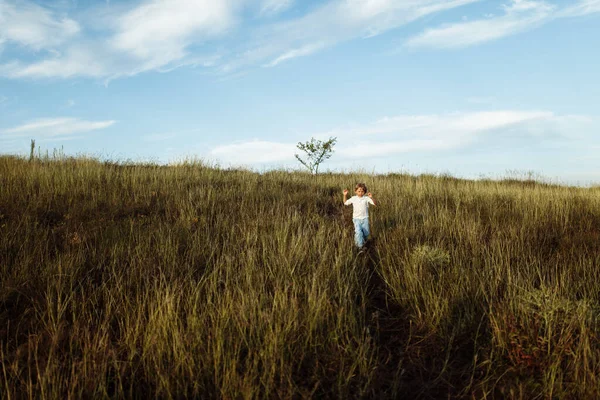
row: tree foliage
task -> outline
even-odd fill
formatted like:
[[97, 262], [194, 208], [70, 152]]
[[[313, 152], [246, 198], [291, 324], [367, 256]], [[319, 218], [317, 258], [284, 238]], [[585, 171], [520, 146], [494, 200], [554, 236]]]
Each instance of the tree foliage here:
[[298, 141], [297, 148], [305, 153], [304, 158], [297, 154], [295, 154], [296, 159], [312, 173], [317, 174], [320, 164], [331, 157], [333, 153], [333, 148], [336, 143], [337, 139], [336, 137], [331, 137], [327, 140], [323, 141], [313, 138], [309, 141], [303, 143]]

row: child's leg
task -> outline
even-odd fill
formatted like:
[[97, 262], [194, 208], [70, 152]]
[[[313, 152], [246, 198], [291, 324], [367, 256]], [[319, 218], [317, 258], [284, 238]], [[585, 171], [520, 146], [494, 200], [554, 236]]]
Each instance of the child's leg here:
[[365, 238], [363, 233], [362, 224], [360, 219], [353, 219], [354, 226], [355, 230], [354, 240], [357, 247], [362, 248], [364, 244]]
[[370, 234], [370, 231], [369, 218], [366, 218], [361, 220], [361, 226], [363, 233], [364, 240], [366, 241]]

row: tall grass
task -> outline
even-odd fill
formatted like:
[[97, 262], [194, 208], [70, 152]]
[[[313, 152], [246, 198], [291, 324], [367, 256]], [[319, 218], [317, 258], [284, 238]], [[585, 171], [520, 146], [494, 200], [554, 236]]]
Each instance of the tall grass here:
[[[212, 168], [195, 161], [167, 167], [148, 164], [102, 162], [81, 157], [29, 161], [4, 155], [0, 160], [0, 386], [3, 398], [160, 397], [221, 397], [230, 398], [299, 397], [369, 398], [384, 397], [597, 397], [599, 393], [600, 351], [598, 339], [600, 203], [598, 190], [565, 187], [518, 181], [467, 181], [432, 175], [303, 174], [278, 171], [263, 173]], [[353, 252], [351, 211], [341, 206], [341, 190], [365, 180], [380, 204], [370, 212], [373, 237], [367, 254]]]

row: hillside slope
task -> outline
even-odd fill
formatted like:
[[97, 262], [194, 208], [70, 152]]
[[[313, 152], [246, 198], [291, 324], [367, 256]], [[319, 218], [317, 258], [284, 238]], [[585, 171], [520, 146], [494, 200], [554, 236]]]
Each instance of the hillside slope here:
[[[599, 397], [600, 353], [598, 314], [600, 302], [600, 203], [598, 190], [554, 186], [528, 181], [469, 181], [430, 175], [305, 174], [280, 171], [265, 173], [209, 168], [198, 162], [173, 166], [109, 163], [85, 158], [28, 162], [17, 157], [1, 156], [0, 167], [0, 333], [3, 399], [25, 394], [44, 398], [119, 397], [300, 397], [377, 398], [403, 395], [413, 397]], [[352, 189], [357, 181], [365, 182], [380, 203], [371, 212], [372, 239], [365, 254], [353, 250], [351, 210], [342, 206], [342, 188]]]

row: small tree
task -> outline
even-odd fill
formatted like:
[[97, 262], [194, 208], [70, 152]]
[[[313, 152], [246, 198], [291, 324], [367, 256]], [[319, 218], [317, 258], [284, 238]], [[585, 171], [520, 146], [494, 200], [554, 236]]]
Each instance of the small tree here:
[[337, 140], [337, 137], [331, 137], [326, 141], [322, 141], [311, 138], [311, 140], [304, 143], [300, 142], [297, 144], [297, 148], [307, 154], [303, 160], [297, 153], [295, 156], [301, 164], [305, 166], [311, 173], [317, 174], [319, 166], [325, 160], [330, 158], [333, 152], [333, 148]]

